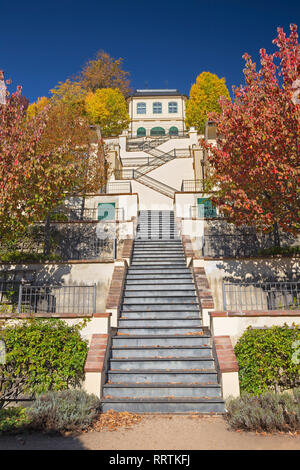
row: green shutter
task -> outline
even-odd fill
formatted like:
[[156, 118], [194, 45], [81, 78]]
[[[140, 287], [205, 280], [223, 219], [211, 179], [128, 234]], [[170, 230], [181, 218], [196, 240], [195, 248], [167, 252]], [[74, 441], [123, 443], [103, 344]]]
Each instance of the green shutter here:
[[216, 209], [212, 204], [210, 199], [206, 198], [197, 198], [198, 210], [198, 216], [201, 218], [212, 218], [217, 216]]
[[115, 203], [111, 202], [107, 203], [98, 203], [98, 220], [115, 220]]

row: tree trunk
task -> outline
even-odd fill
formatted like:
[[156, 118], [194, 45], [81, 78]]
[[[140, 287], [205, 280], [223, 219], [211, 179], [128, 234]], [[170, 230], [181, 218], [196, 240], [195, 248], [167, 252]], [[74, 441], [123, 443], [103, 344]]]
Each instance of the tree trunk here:
[[84, 218], [85, 202], [85, 198], [83, 195], [81, 205], [80, 216], [80, 220], [83, 220]]
[[274, 243], [275, 247], [280, 247], [280, 239], [278, 223], [276, 222], [275, 221], [273, 228], [274, 239]]
[[49, 255], [50, 251], [50, 218], [48, 215], [45, 222], [44, 242], [44, 254], [45, 256]]

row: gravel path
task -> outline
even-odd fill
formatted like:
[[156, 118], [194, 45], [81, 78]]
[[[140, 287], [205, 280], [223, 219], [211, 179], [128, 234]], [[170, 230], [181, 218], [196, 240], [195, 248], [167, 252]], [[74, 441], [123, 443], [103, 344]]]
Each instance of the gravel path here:
[[205, 417], [176, 415], [156, 416], [151, 415], [145, 417], [141, 422], [130, 428], [120, 428], [114, 431], [89, 432], [76, 437], [47, 436], [39, 434], [35, 434], [19, 436], [0, 436], [0, 450], [11, 450], [24, 449], [36, 450], [40, 449], [47, 450], [66, 450], [79, 449], [102, 450], [215, 450], [268, 450], [300, 450], [300, 436], [293, 436], [280, 434], [268, 435], [257, 435], [253, 433], [237, 432], [229, 430], [227, 424], [222, 417]]

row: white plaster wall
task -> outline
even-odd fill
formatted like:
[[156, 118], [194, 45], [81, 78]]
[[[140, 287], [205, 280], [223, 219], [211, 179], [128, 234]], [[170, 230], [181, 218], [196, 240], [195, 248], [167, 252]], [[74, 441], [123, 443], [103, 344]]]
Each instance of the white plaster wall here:
[[114, 263], [90, 263], [85, 263], [38, 264], [6, 265], [1, 265], [0, 270], [9, 273], [10, 270], [18, 270], [20, 273], [17, 279], [31, 280], [35, 271], [36, 275], [35, 279], [40, 283], [51, 284], [51, 283], [65, 285], [93, 285], [95, 282], [97, 287], [96, 308], [97, 313], [101, 313], [105, 312], [106, 301], [114, 267]]
[[248, 260], [239, 259], [227, 260], [204, 260], [203, 263], [215, 303], [215, 310], [223, 310], [222, 284], [223, 278], [228, 279], [241, 279], [250, 281], [253, 280], [256, 282], [262, 282], [273, 278], [285, 280], [291, 278], [295, 279], [295, 278], [299, 277], [300, 267], [300, 260], [296, 258], [289, 258], [279, 257], [281, 258], [265, 259], [259, 259], [259, 258]]
[[138, 182], [139, 181], [131, 180], [132, 187], [132, 191], [138, 193], [139, 197], [139, 210], [173, 210], [173, 199], [166, 196]]
[[[197, 204], [197, 198], [209, 197], [207, 194], [199, 192], [195, 193], [190, 193], [186, 192], [186, 193], [182, 192], [184, 193], [176, 193], [175, 198], [175, 205], [176, 217], [186, 218], [190, 218], [191, 214], [190, 211], [190, 207], [192, 206], [196, 206]], [[185, 179], [194, 179], [194, 177], [190, 178], [182, 178]]]
[[147, 175], [180, 191], [183, 178], [184, 179], [194, 179], [193, 164], [192, 158], [178, 158], [171, 161], [151, 171]]
[[229, 335], [234, 346], [245, 330], [250, 326], [258, 328], [263, 328], [264, 327], [269, 328], [273, 326], [282, 326], [285, 324], [291, 326], [294, 324], [300, 325], [300, 311], [298, 317], [284, 316], [276, 317], [272, 316], [250, 317], [211, 317], [210, 324], [210, 328], [213, 336], [218, 336]]
[[116, 208], [124, 209], [124, 220], [129, 220], [133, 217], [137, 217], [138, 209], [138, 198], [137, 194], [127, 195], [128, 194], [121, 195], [123, 194], [117, 195], [103, 195], [99, 194], [99, 195], [87, 197], [85, 205], [86, 208], [90, 208], [97, 209], [99, 203], [103, 203], [116, 202]]

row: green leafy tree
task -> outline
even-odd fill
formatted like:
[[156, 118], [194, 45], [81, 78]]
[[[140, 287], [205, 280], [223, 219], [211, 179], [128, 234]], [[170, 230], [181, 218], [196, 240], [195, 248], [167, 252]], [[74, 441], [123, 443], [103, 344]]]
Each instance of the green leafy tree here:
[[241, 390], [255, 394], [259, 394], [268, 390], [277, 391], [284, 390], [296, 387], [300, 385], [300, 368], [299, 363], [295, 358], [295, 343], [300, 340], [300, 333], [298, 327], [290, 328], [287, 324], [281, 327], [277, 326], [267, 329], [253, 329], [249, 327], [240, 338], [234, 348], [239, 367], [239, 375]]
[[117, 89], [109, 88], [103, 88], [95, 90], [95, 93], [91, 92], [86, 96], [85, 102], [87, 115], [91, 123], [98, 124], [101, 128], [102, 135], [106, 136], [118, 134], [124, 129], [128, 127], [130, 120], [125, 99], [121, 92]]
[[218, 76], [209, 72], [203, 72], [196, 78], [196, 83], [192, 85], [190, 92], [190, 97], [186, 104], [186, 124], [188, 128], [192, 126], [196, 128], [198, 132], [203, 133], [205, 124], [208, 118], [208, 113], [213, 112], [219, 113], [221, 110], [219, 103], [219, 99], [222, 95], [230, 101], [230, 96], [225, 82], [225, 78], [218, 78]]
[[80, 333], [84, 323], [69, 327], [63, 320], [53, 319], [41, 319], [33, 318], [28, 320], [24, 320], [18, 324], [5, 326], [0, 332], [0, 338], [5, 341], [6, 349], [6, 360], [4, 364], [0, 364], [0, 408], [6, 403], [8, 398], [13, 399], [25, 394], [34, 395], [51, 390], [64, 390], [79, 385], [84, 376], [84, 366], [88, 349], [87, 342], [81, 338]]

